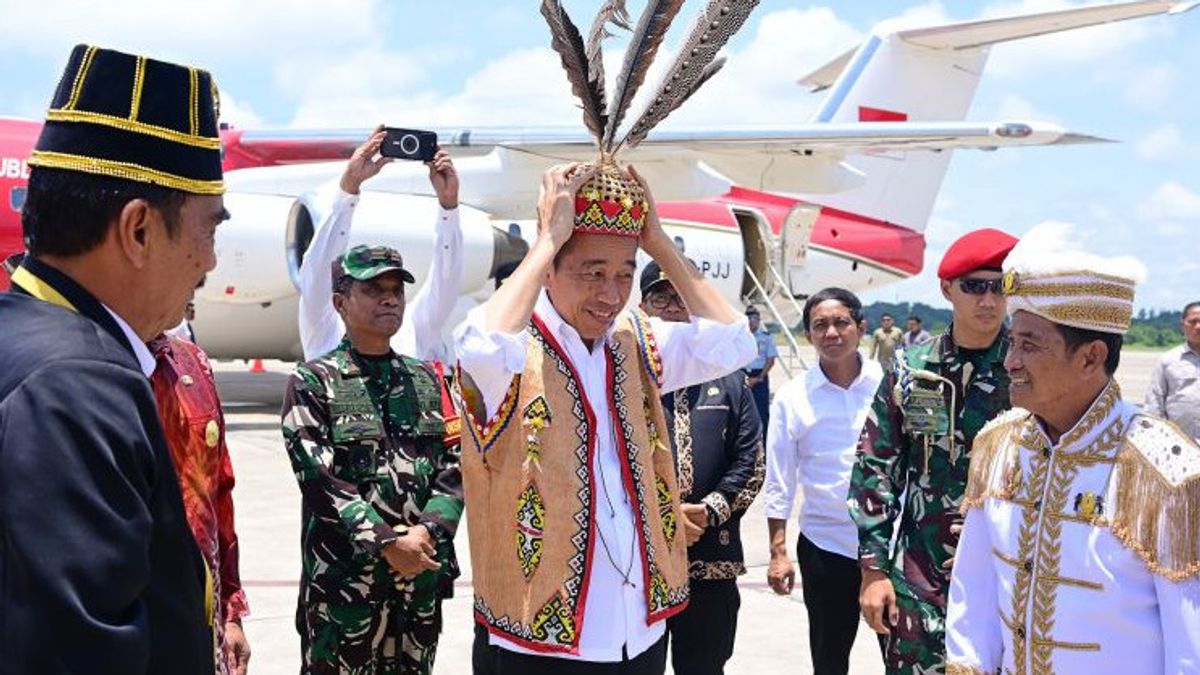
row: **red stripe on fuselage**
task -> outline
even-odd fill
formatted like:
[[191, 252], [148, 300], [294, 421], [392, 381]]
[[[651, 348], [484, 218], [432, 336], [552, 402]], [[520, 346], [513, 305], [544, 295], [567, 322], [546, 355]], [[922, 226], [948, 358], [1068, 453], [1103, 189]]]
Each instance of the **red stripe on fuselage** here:
[[[811, 244], [832, 249], [866, 262], [886, 266], [907, 274], [917, 275], [923, 267], [925, 241], [922, 234], [887, 222], [827, 207], [821, 207], [810, 240]], [[660, 214], [664, 221], [681, 221], [707, 224], [738, 229], [738, 223], [731, 209], [741, 207], [761, 213], [768, 221], [775, 236], [779, 236], [787, 216], [796, 205], [805, 202], [789, 197], [734, 186], [726, 195], [695, 202], [666, 202], [659, 205]]]

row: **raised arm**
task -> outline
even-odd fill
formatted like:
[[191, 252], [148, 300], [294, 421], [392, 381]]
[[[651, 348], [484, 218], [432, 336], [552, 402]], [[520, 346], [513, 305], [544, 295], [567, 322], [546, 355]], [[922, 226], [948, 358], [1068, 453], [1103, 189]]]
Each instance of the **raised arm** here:
[[331, 268], [333, 261], [347, 250], [353, 216], [362, 183], [379, 172], [391, 160], [376, 156], [384, 135], [380, 126], [376, 131], [354, 152], [336, 186], [331, 184], [322, 187], [317, 194], [319, 203], [331, 205], [305, 252], [298, 275], [299, 291], [299, 329], [304, 360], [312, 360], [332, 350], [341, 340], [343, 329], [331, 300], [332, 291]]
[[707, 281], [696, 267], [690, 263], [662, 228], [653, 196], [645, 181], [632, 165], [627, 168], [631, 176], [641, 184], [649, 204], [646, 224], [640, 236], [639, 244], [659, 265], [685, 303], [690, 315], [724, 324], [733, 324], [743, 317], [720, 294], [716, 287]]
[[594, 170], [577, 172], [574, 177], [568, 177], [576, 164], [565, 164], [553, 167], [543, 174], [538, 207], [538, 237], [528, 253], [513, 273], [485, 304], [485, 328], [489, 330], [512, 334], [523, 330], [529, 322], [540, 292], [555, 257], [573, 234], [575, 194], [594, 175]]
[[433, 160], [427, 163], [430, 181], [437, 196], [440, 207], [435, 225], [435, 239], [431, 265], [426, 280], [409, 303], [405, 313], [403, 326], [393, 340], [393, 349], [399, 353], [423, 360], [442, 360], [446, 357], [441, 333], [456, 305], [463, 269], [463, 239], [458, 210], [459, 180], [451, 158], [447, 152], [439, 149]]

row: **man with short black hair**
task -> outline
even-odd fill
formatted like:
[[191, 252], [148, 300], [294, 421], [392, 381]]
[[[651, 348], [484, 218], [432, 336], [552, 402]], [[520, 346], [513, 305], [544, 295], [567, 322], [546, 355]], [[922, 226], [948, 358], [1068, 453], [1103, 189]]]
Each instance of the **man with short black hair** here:
[[957, 509], [965, 488], [970, 447], [976, 433], [988, 421], [1009, 407], [1003, 360], [1008, 348], [1000, 265], [1017, 240], [999, 230], [983, 229], [964, 234], [949, 247], [937, 269], [942, 293], [954, 308], [954, 321], [939, 338], [904, 352], [894, 372], [885, 373], [867, 419], [851, 481], [849, 504], [859, 535], [859, 561], [863, 574], [860, 602], [864, 618], [879, 635], [888, 675], [942, 672], [944, 661], [944, 618], [949, 572], [961, 520]]
[[28, 253], [12, 274], [13, 291], [0, 296], [0, 570], [0, 658], [5, 669], [21, 673], [157, 673], [213, 675], [215, 615], [205, 605], [210, 573], [188, 526], [179, 485], [148, 378], [157, 366], [145, 343], [180, 322], [187, 300], [215, 262], [214, 231], [226, 218], [214, 82], [206, 71], [80, 44], [72, 52], [31, 159], [32, 168], [22, 217]]
[[[742, 517], [762, 487], [765, 470], [762, 432], [756, 406], [740, 371], [662, 395], [661, 399], [679, 477], [680, 500], [688, 550], [691, 596], [688, 608], [668, 621], [674, 672], [701, 675], [722, 673], [735, 645], [740, 596], [735, 579], [746, 572], [740, 534]], [[687, 307], [658, 263], [650, 262], [640, 277], [641, 307], [646, 314], [669, 322], [685, 323], [691, 321]]]
[[809, 625], [809, 642], [813, 671], [821, 675], [846, 674], [849, 668], [849, 656], [859, 625], [858, 596], [861, 580], [857, 557], [858, 532], [845, 504], [859, 437], [884, 372], [877, 361], [862, 358], [858, 349], [862, 334], [862, 305], [858, 297], [844, 288], [826, 288], [807, 298], [802, 315], [806, 337], [818, 352], [818, 365], [780, 388], [775, 397], [767, 441], [768, 477], [765, 492], [770, 544], [769, 584], [777, 594], [791, 594], [796, 572], [788, 556], [786, 531], [798, 488], [804, 488], [796, 549]]
[[452, 542], [463, 507], [457, 417], [446, 389], [440, 364], [424, 362], [394, 353], [390, 341], [403, 323], [405, 285], [415, 281], [398, 252], [391, 248], [356, 246], [335, 261], [331, 271], [332, 303], [347, 330], [340, 346], [325, 355], [297, 366], [287, 385], [282, 414], [285, 443], [303, 497], [302, 574], [296, 624], [301, 635], [304, 672], [366, 672], [427, 674], [432, 671], [441, 624], [441, 600], [450, 596], [458, 569]]
[[1145, 396], [1144, 407], [1147, 413], [1169, 419], [1178, 425], [1193, 438], [1200, 438], [1200, 302], [1191, 302], [1183, 308], [1181, 325], [1185, 340], [1183, 344], [1165, 353], [1156, 365], [1151, 375], [1150, 384]]
[[932, 338], [928, 331], [924, 330], [922, 326], [923, 322], [920, 316], [913, 314], [907, 320], [907, 331], [903, 334], [902, 347], [905, 349], [927, 342]]
[[903, 333], [900, 328], [895, 325], [894, 318], [890, 313], [884, 313], [881, 318], [881, 325], [872, 334], [872, 339], [869, 357], [877, 360], [885, 372], [892, 369], [896, 352], [903, 339]]
[[946, 632], [948, 673], [1086, 673], [1091, 675], [1192, 673], [1200, 663], [1200, 544], [1195, 517], [1200, 498], [1200, 445], [1169, 422], [1141, 412], [1123, 399], [1113, 375], [1119, 364], [1121, 344], [1132, 320], [1135, 285], [1145, 273], [1142, 264], [1129, 258], [1102, 258], [1083, 252], [1060, 230], [1043, 225], [1030, 231], [1006, 261], [1004, 286], [1012, 322], [1012, 344], [1005, 359], [1013, 408], [979, 431], [972, 452], [969, 481], [962, 505], [966, 515], [950, 588]]

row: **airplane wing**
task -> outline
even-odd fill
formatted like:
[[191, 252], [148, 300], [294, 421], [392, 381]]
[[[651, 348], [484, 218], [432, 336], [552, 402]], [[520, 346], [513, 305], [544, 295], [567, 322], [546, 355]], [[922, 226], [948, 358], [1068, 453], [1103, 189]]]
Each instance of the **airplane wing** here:
[[[796, 193], [830, 193], [852, 188], [862, 180], [862, 174], [843, 161], [847, 154], [901, 151], [934, 151], [1107, 142], [1099, 137], [1070, 131], [1045, 122], [998, 121], [994, 122], [871, 122], [770, 127], [664, 129], [652, 133], [639, 147], [621, 154], [622, 160], [636, 164], [663, 200], [682, 201], [723, 193], [732, 183], [760, 190]], [[593, 160], [597, 154], [593, 140], [584, 130], [535, 128], [437, 129], [440, 144], [450, 150], [460, 164], [472, 158], [502, 165], [505, 184], [536, 186], [539, 173], [555, 163]], [[310, 143], [327, 151], [324, 160], [348, 155], [370, 131], [293, 132], [284, 130], [243, 132], [239, 144], [260, 156], [301, 157], [291, 146]], [[292, 166], [237, 171], [229, 174], [231, 188], [276, 194], [295, 193], [294, 185], [309, 186], [336, 176], [340, 168], [322, 164], [300, 164]], [[422, 170], [402, 166], [391, 169], [390, 174], [419, 174], [414, 183], [393, 188], [426, 193]], [[473, 203], [501, 217], [518, 217], [511, 209], [496, 203], [496, 198], [479, 196]]]
[[[1200, 2], [1169, 0], [1139, 0], [1133, 1], [1006, 17], [949, 23], [936, 26], [890, 31], [889, 36], [893, 39], [932, 49], [963, 50], [1073, 29], [1160, 14], [1178, 14], [1191, 10]], [[858, 48], [856, 46], [797, 81], [814, 92], [823, 90], [833, 85], [851, 60]]]

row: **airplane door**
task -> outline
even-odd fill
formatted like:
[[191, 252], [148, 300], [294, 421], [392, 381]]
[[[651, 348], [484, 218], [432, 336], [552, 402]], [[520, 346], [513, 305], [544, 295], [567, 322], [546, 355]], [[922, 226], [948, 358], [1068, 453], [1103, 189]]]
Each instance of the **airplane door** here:
[[804, 282], [808, 248], [814, 225], [820, 213], [820, 206], [802, 203], [795, 206], [789, 213], [784, 222], [780, 239], [780, 268], [792, 297], [798, 299], [806, 296], [817, 290], [804, 287]]

